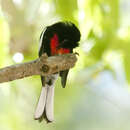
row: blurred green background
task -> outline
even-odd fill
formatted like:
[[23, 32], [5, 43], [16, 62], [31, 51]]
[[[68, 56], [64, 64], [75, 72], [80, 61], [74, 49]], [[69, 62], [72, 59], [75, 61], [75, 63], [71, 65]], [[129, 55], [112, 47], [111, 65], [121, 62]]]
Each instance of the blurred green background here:
[[79, 47], [74, 51], [79, 52], [78, 61], [75, 67], [70, 71], [66, 88], [65, 89], [61, 88], [60, 79], [56, 82], [55, 97], [55, 120], [53, 124], [48, 124], [44, 121], [40, 123], [34, 120], [33, 116], [40, 92], [41, 88], [40, 76], [34, 76], [6, 83], [0, 84], [0, 130], [68, 130], [130, 130], [130, 74], [130, 6], [130, 0], [0, 0], [0, 68], [17, 63], [30, 61], [36, 59], [38, 56], [38, 43], [40, 34], [45, 27], [61, 20], [66, 20], [74, 22], [79, 28], [82, 35]]

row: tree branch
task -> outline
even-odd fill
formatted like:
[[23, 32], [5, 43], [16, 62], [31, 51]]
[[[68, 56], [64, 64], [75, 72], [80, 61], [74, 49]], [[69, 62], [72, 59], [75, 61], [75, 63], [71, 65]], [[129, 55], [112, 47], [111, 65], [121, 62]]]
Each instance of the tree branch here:
[[45, 54], [44, 53], [41, 57], [33, 61], [25, 63], [10, 66], [0, 69], [0, 83], [6, 82], [14, 80], [19, 79], [30, 76], [35, 75], [40, 75], [44, 76], [55, 73], [61, 71], [71, 68], [75, 65], [76, 61], [77, 61], [76, 54], [68, 54], [57, 56], [53, 56], [49, 57]]

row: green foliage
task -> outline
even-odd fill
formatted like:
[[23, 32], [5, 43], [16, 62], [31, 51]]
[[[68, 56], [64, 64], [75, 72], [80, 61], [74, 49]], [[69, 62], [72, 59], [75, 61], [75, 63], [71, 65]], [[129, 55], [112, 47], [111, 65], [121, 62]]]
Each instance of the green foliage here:
[[0, 19], [0, 67], [4, 66], [5, 64], [6, 62], [7, 64], [8, 54], [8, 44], [10, 36], [9, 33], [9, 28], [8, 24], [5, 19], [1, 16]]
[[77, 1], [75, 0], [55, 0], [56, 13], [58, 13], [63, 20], [67, 20], [71, 21], [75, 23], [77, 23], [77, 22], [74, 16], [74, 12], [75, 14], [78, 9], [77, 5]]
[[[60, 78], [56, 83], [55, 100], [55, 123], [47, 125], [33, 120], [33, 114], [41, 88], [40, 76], [35, 76], [24, 79], [10, 82], [12, 83], [1, 84], [0, 99], [1, 104], [0, 113], [1, 114], [0, 121], [0, 129], [19, 130], [27, 129], [30, 130], [40, 130], [44, 129], [48, 130], [52, 129], [54, 130], [75, 129], [79, 130], [84, 128], [89, 130], [92, 129], [94, 130], [102, 128], [105, 130], [107, 125], [112, 130], [116, 129], [109, 126], [117, 119], [118, 123], [117, 129], [120, 130], [121, 119], [116, 118], [111, 115], [113, 120], [110, 120], [110, 116], [105, 116], [101, 113], [110, 107], [107, 108], [99, 104], [99, 108], [97, 111], [98, 101], [98, 96], [88, 90], [88, 87], [95, 83], [95, 88], [98, 87], [98, 83], [101, 79], [95, 80], [100, 74], [109, 71], [114, 77], [117, 82], [116, 76], [124, 75], [123, 80], [120, 79], [118, 84], [119, 86], [121, 81], [126, 83], [120, 85], [124, 87], [130, 80], [130, 26], [122, 22], [129, 19], [128, 14], [126, 17], [122, 16], [121, 7], [125, 2], [124, 0], [121, 1], [117, 0], [41, 0], [43, 1], [23, 0], [19, 1], [13, 0], [2, 0], [1, 5], [2, 9], [0, 19], [0, 67], [5, 66], [12, 62], [15, 63], [13, 59], [14, 54], [18, 52], [24, 55], [23, 63], [34, 59], [38, 57], [38, 43], [40, 34], [44, 27], [60, 20], [65, 20], [74, 22], [79, 28], [81, 32], [81, 39], [79, 47], [74, 51], [79, 52], [78, 61], [75, 67], [70, 71], [67, 83], [67, 87], [65, 89], [61, 88]], [[108, 84], [111, 78], [108, 76], [108, 82], [103, 84], [100, 87], [102, 88]], [[90, 109], [90, 113], [86, 111]], [[119, 116], [123, 119], [124, 116]], [[100, 109], [103, 107], [102, 112]]]

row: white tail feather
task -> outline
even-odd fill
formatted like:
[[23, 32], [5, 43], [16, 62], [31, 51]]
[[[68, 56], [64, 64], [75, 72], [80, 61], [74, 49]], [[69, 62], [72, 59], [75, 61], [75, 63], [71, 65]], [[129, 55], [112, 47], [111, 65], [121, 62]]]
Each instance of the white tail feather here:
[[52, 84], [50, 85], [46, 84], [46, 85], [42, 87], [41, 93], [38, 103], [34, 116], [35, 119], [38, 119], [43, 116], [44, 111], [45, 111], [46, 117], [48, 121], [52, 122], [54, 119], [54, 113], [53, 115], [54, 110], [53, 112], [54, 106], [54, 86], [55, 82], [58, 77], [58, 74], [53, 74], [55, 75], [51, 75], [49, 78], [50, 81], [51, 79]]
[[53, 121], [54, 119], [54, 113], [53, 115], [54, 111], [54, 86], [49, 86], [47, 90], [46, 104], [45, 109], [47, 118], [49, 121]]
[[35, 119], [37, 119], [41, 117], [44, 111], [45, 106], [46, 102], [47, 90], [48, 87], [46, 86], [47, 87], [42, 87], [41, 93], [40, 96], [36, 110], [34, 116]]

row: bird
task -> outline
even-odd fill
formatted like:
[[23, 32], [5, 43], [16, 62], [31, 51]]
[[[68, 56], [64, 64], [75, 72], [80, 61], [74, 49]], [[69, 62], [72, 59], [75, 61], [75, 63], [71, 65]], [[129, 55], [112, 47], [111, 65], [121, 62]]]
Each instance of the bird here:
[[[73, 53], [73, 49], [77, 47], [78, 47], [81, 35], [79, 30], [74, 23], [73, 23], [69, 21], [60, 21], [46, 27], [42, 32], [40, 36], [40, 41], [39, 54], [38, 52], [39, 57], [44, 53], [45, 53], [49, 56], [61, 55], [64, 54]], [[37, 104], [36, 110], [34, 114], [34, 118], [35, 120], [39, 120], [41, 122], [44, 118], [48, 123], [54, 121], [54, 86], [56, 81], [59, 76], [61, 77], [61, 84], [63, 88], [65, 88], [67, 79], [67, 77], [69, 70], [65, 70], [57, 73], [46, 76], [41, 76], [41, 79], [42, 87], [38, 103]]]

